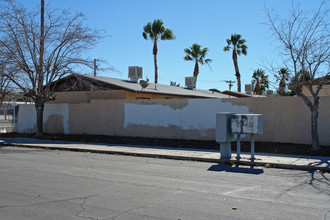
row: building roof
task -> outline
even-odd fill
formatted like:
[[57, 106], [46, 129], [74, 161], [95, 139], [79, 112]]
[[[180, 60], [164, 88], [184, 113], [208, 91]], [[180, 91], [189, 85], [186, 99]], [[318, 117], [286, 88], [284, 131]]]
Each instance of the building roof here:
[[290, 90], [294, 90], [300, 87], [300, 88], [306, 86], [306, 85], [310, 86], [311, 84], [314, 85], [318, 85], [321, 81], [323, 85], [330, 85], [330, 75], [327, 75], [322, 77], [317, 78], [312, 81], [301, 82], [297, 85], [296, 83], [290, 84], [289, 83], [288, 87]]
[[79, 77], [86, 78], [90, 80], [99, 82], [120, 88], [126, 90], [137, 92], [146, 93], [160, 94], [167, 95], [172, 95], [192, 97], [209, 98], [235, 98], [228, 95], [214, 92], [206, 90], [194, 89], [189, 89], [181, 87], [171, 86], [167, 85], [150, 83], [146, 88], [142, 89], [141, 84], [127, 80], [120, 79], [100, 76], [95, 76], [84, 74], [73, 74], [68, 76], [61, 79], [60, 81], [70, 78], [74, 76]]
[[230, 96], [231, 97], [237, 97], [239, 98], [244, 97], [248, 98], [249, 97], [265, 97], [267, 96], [259, 95], [252, 95], [240, 92], [229, 91], [227, 90], [228, 91], [223, 91], [222, 93]]
[[319, 84], [320, 81], [322, 81], [323, 85], [329, 85], [330, 83], [330, 75], [325, 75], [327, 76], [317, 78], [312, 81], [313, 85], [315, 85]]

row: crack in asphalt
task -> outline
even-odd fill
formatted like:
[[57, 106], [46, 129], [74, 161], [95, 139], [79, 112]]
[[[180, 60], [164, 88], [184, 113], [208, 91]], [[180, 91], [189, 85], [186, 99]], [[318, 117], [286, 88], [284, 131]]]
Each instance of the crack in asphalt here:
[[[170, 194], [165, 196], [161, 199], [160, 199], [157, 201], [153, 202], [150, 204], [141, 205], [141, 206], [128, 210], [122, 212], [113, 217], [112, 217], [108, 219], [115, 220], [119, 217], [123, 215], [128, 213], [133, 212], [140, 209], [155, 206], [153, 205], [158, 204], [173, 197], [174, 196], [179, 193], [183, 191], [181, 190], [176, 190], [176, 191]], [[105, 220], [104, 218], [103, 220]]]
[[150, 205], [144, 205], [142, 206], [141, 206], [128, 210], [125, 211], [120, 213], [113, 217], [112, 217], [108, 219], [114, 220], [120, 216], [126, 214], [137, 210], [140, 209], [148, 207]]
[[80, 205], [81, 210], [76, 213], [75, 215], [76, 217], [90, 219], [94, 220], [98, 220], [100, 219], [96, 218], [89, 216], [83, 216], [79, 214], [84, 213], [82, 212], [86, 211], [87, 208], [85, 207], [86, 205], [86, 200], [90, 198], [94, 197], [100, 194], [101, 192], [96, 194], [88, 196], [87, 196], [82, 199], [83, 201]]
[[[103, 219], [95, 218], [91, 216], [83, 216], [79, 214], [84, 213], [82, 212], [86, 211], [86, 203], [87, 199], [94, 197], [109, 190], [105, 190], [92, 195], [90, 195], [83, 197], [70, 198], [66, 199], [52, 200], [40, 202], [25, 204], [16, 204], [4, 205], [0, 206], [0, 209], [4, 208], [13, 207], [26, 207], [31, 206], [44, 204], [48, 203], [59, 202], [63, 202], [77, 200], [82, 200], [82, 203], [78, 206], [80, 206], [81, 210], [76, 213], [75, 216], [79, 218], [82, 218], [94, 220], [103, 220]], [[107, 218], [103, 218], [105, 219]]]
[[107, 189], [107, 190], [102, 191], [95, 194], [91, 195], [81, 198], [83, 200], [81, 204], [80, 205], [81, 210], [76, 213], [75, 216], [81, 218], [89, 219], [94, 220], [104, 220], [108, 218], [102, 218], [102, 219], [91, 217], [93, 216], [84, 216], [80, 214], [87, 210], [86, 205], [86, 201], [91, 198], [94, 197], [95, 197], [110, 190], [111, 189]]

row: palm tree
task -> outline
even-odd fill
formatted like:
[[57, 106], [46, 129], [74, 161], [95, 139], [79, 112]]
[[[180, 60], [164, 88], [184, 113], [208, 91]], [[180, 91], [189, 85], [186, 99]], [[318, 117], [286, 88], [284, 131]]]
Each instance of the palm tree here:
[[187, 54], [186, 55], [184, 58], [184, 60], [189, 61], [194, 61], [195, 63], [194, 71], [193, 73], [193, 77], [195, 77], [197, 83], [197, 79], [199, 72], [199, 64], [203, 65], [206, 64], [211, 68], [209, 64], [212, 60], [210, 59], [205, 59], [206, 55], [207, 55], [208, 49], [207, 47], [203, 48], [202, 47], [202, 46], [196, 43], [191, 46], [191, 47], [183, 49], [185, 50], [183, 51]]
[[237, 80], [237, 86], [238, 92], [241, 92], [241, 82], [237, 59], [237, 55], [242, 55], [240, 54], [247, 55], [247, 49], [248, 47], [243, 43], [247, 43], [245, 39], [241, 39], [241, 35], [239, 34], [232, 34], [230, 39], [228, 39], [226, 40], [228, 45], [225, 48], [224, 46], [224, 51], [230, 51], [228, 50], [232, 49], [232, 57], [234, 65], [236, 78]]
[[153, 43], [154, 67], [155, 65], [155, 82], [157, 85], [158, 81], [158, 76], [157, 57], [157, 51], [158, 53], [157, 42], [160, 40], [171, 40], [175, 39], [175, 37], [172, 30], [168, 29], [163, 26], [163, 24], [162, 20], [158, 19], [157, 19], [152, 22], [154, 23], [148, 22], [143, 28], [143, 32], [142, 34], [145, 40], [150, 39]]
[[281, 68], [278, 72], [277, 76], [276, 74], [275, 76], [277, 80], [278, 82], [279, 80], [279, 90], [280, 96], [284, 96], [283, 95], [285, 91], [286, 85], [286, 83], [289, 79], [289, 72], [287, 68]]
[[264, 70], [260, 69], [256, 69], [258, 70], [254, 71], [252, 78], [256, 80], [256, 85], [254, 90], [254, 94], [261, 95], [267, 89], [265, 88], [269, 88], [269, 84], [268, 75], [265, 75]]

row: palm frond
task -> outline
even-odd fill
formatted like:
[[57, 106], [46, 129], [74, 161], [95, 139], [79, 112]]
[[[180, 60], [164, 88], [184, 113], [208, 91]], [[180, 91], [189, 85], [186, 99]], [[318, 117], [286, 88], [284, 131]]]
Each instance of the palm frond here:
[[239, 44], [243, 45], [246, 41], [245, 39], [241, 39], [238, 41], [238, 45]]
[[191, 47], [187, 48], [184, 49], [184, 51], [186, 54], [187, 55], [183, 58], [187, 61], [192, 61], [192, 60], [203, 65], [206, 64], [212, 69], [209, 64], [212, 60], [210, 59], [205, 59], [206, 56], [208, 51], [209, 51], [207, 47], [203, 48], [202, 47], [202, 46], [196, 43], [194, 43]]
[[223, 49], [225, 52], [230, 50], [231, 48], [230, 46], [232, 45], [232, 49], [239, 55], [244, 54], [242, 55], [247, 55], [247, 49], [248, 47], [243, 43], [246, 43], [246, 41], [245, 39], [241, 39], [241, 35], [235, 33], [231, 35], [231, 38], [226, 40], [228, 45], [229, 46], [224, 47], [224, 49]]
[[168, 29], [165, 29], [163, 33], [161, 35], [161, 40], [174, 40], [175, 38], [175, 37], [172, 30]]
[[189, 61], [193, 60], [193, 58], [188, 55], [187, 54], [184, 58], [184, 60]]
[[146, 32], [143, 32], [142, 34], [144, 39], [146, 39], [147, 41], [148, 37], [148, 36]]
[[143, 28], [144, 31], [143, 34], [144, 39], [149, 39], [153, 41], [154, 42], [156, 42], [160, 40], [171, 40], [175, 39], [175, 37], [172, 30], [168, 29], [163, 26], [163, 21], [160, 19], [156, 19], [152, 22], [154, 23], [148, 22]]
[[225, 52], [230, 50], [230, 46], [225, 46], [227, 47], [223, 47], [225, 48], [223, 49]]
[[245, 48], [242, 49], [242, 54], [245, 55], [247, 55], [247, 49]]

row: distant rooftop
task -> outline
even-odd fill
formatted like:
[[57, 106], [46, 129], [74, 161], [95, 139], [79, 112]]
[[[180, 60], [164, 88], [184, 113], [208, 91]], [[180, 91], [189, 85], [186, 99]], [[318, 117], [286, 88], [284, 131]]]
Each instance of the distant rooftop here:
[[246, 98], [251, 97], [265, 97], [267, 96], [260, 95], [256, 95], [252, 94], [252, 95], [240, 92], [230, 91], [226, 90], [228, 91], [223, 91], [222, 94], [224, 94], [228, 95], [232, 97], [248, 97]]
[[[210, 91], [206, 90], [194, 89], [189, 89], [182, 87], [172, 86], [160, 84], [149, 83], [148, 87], [142, 90], [142, 88], [139, 83], [133, 82], [126, 80], [114, 78], [98, 76], [94, 76], [85, 74], [73, 74], [79, 77], [84, 77], [93, 80], [119, 87], [126, 90], [144, 93], [148, 93], [161, 94], [170, 95], [185, 96], [205, 98], [235, 98], [235, 97], [220, 93]], [[61, 79], [64, 80], [69, 77], [72, 77], [72, 75]]]

